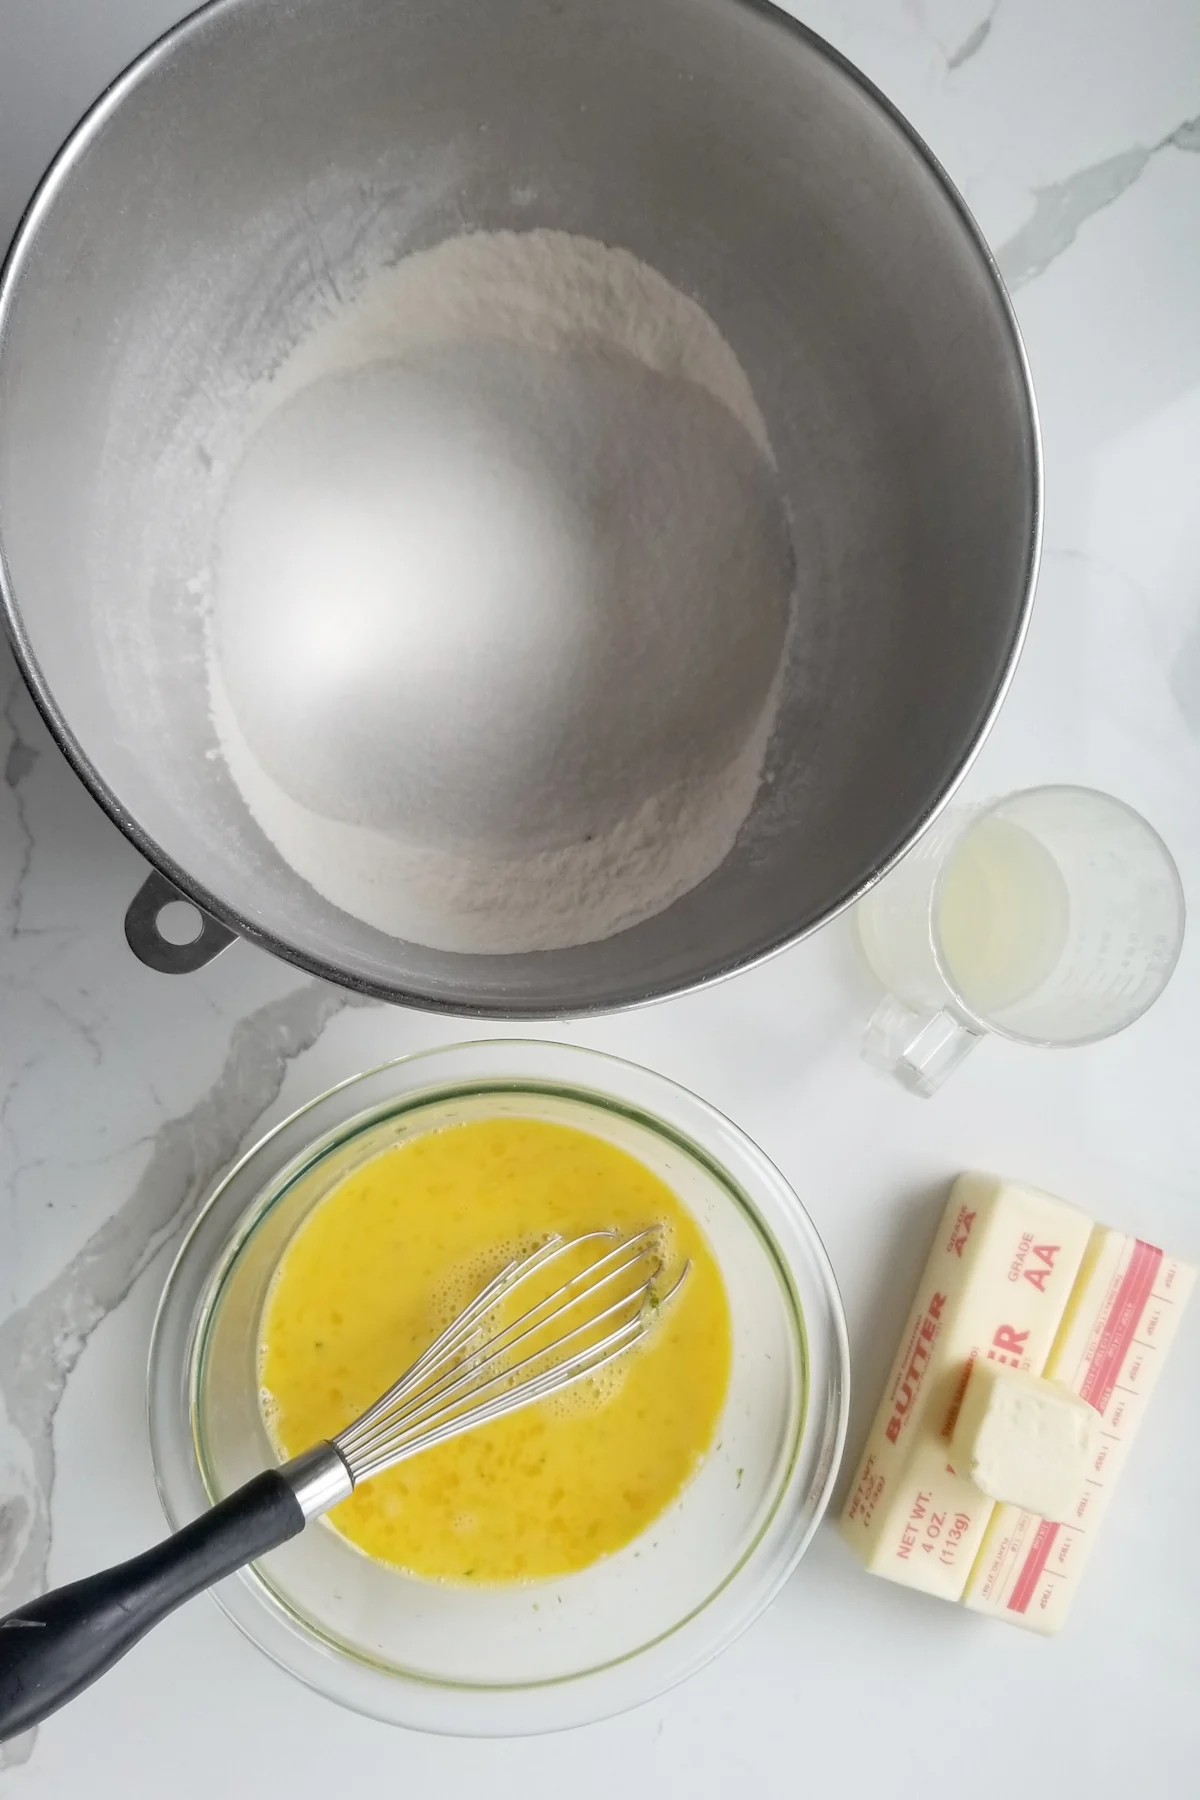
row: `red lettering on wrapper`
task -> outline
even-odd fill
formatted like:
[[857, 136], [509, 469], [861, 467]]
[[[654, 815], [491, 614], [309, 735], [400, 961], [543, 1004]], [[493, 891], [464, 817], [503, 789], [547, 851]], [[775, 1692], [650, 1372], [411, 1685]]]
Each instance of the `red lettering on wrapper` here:
[[946, 1535], [946, 1542], [942, 1547], [939, 1559], [944, 1566], [953, 1567], [956, 1563], [964, 1536], [970, 1529], [972, 1521], [970, 1514], [959, 1512], [952, 1519]]
[[1031, 1545], [1008, 1602], [1009, 1610], [1024, 1613], [1030, 1605], [1061, 1527], [1058, 1523], [1042, 1520], [1037, 1527]]
[[884, 1481], [877, 1468], [875, 1455], [871, 1455], [867, 1459], [847, 1509], [847, 1518], [868, 1527], [876, 1505], [883, 1490]]
[[1034, 1245], [1033, 1254], [1041, 1266], [1037, 1267], [1027, 1267], [1024, 1271], [1024, 1278], [1037, 1288], [1040, 1293], [1045, 1293], [1047, 1279], [1054, 1271], [1054, 1259], [1061, 1250], [1061, 1245]]
[[932, 1348], [937, 1336], [946, 1299], [944, 1294], [936, 1292], [932, 1297], [916, 1331], [910, 1360], [899, 1381], [893, 1399], [893, 1411], [885, 1428], [885, 1434], [890, 1442], [895, 1443], [899, 1440], [906, 1416], [910, 1413], [926, 1371]]
[[1026, 1259], [1033, 1247], [1033, 1237], [1032, 1233], [1027, 1232], [1022, 1234], [1008, 1271], [1007, 1278], [1012, 1284], [1018, 1282], [1024, 1267]]
[[1106, 1412], [1120, 1368], [1128, 1353], [1142, 1314], [1150, 1298], [1163, 1258], [1162, 1250], [1136, 1239], [1129, 1262], [1103, 1323], [1079, 1392], [1097, 1411]]
[[1026, 1346], [1030, 1334], [1028, 1330], [1018, 1331], [1006, 1324], [998, 1327], [993, 1339], [993, 1343], [987, 1354], [990, 1359], [1014, 1366], [1020, 1366], [1024, 1363]]
[[949, 1440], [952, 1436], [955, 1425], [961, 1409], [974, 1364], [977, 1359], [976, 1353], [972, 1351], [965, 1364], [957, 1382], [955, 1389], [941, 1433], [944, 1439]]
[[899, 1560], [908, 1561], [913, 1548], [918, 1541], [920, 1525], [925, 1518], [932, 1495], [931, 1490], [918, 1493], [910, 1512], [909, 1519], [902, 1533], [899, 1545], [896, 1553]]
[[946, 1248], [961, 1260], [966, 1245], [977, 1215], [975, 1211], [962, 1207], [957, 1214]]

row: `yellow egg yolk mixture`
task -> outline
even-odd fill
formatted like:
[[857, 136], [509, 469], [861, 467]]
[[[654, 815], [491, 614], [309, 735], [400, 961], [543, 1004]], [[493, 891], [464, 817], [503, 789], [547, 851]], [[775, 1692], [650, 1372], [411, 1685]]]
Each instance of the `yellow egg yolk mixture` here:
[[418, 1134], [369, 1160], [319, 1202], [289, 1244], [267, 1299], [261, 1336], [260, 1371], [268, 1429], [282, 1455], [293, 1455], [341, 1430], [387, 1389], [465, 1304], [514, 1257], [554, 1233], [663, 1228], [666, 1286], [687, 1261], [688, 1275], [643, 1341], [592, 1380], [430, 1449], [364, 1483], [328, 1516], [335, 1528], [369, 1556], [422, 1577], [499, 1584], [578, 1571], [636, 1538], [676, 1497], [711, 1443], [724, 1402], [731, 1360], [731, 1327], [723, 1280], [701, 1230], [669, 1187], [634, 1157], [586, 1131], [533, 1118], [495, 1116]]

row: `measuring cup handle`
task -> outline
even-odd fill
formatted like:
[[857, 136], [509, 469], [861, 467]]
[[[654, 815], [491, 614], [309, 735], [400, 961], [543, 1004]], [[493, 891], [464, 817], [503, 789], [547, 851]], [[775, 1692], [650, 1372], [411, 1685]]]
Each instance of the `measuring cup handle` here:
[[867, 1027], [862, 1048], [863, 1057], [870, 1065], [893, 1075], [903, 1086], [921, 1097], [930, 1097], [959, 1065], [983, 1035], [947, 1009], [918, 1013], [890, 994], [881, 1001]]

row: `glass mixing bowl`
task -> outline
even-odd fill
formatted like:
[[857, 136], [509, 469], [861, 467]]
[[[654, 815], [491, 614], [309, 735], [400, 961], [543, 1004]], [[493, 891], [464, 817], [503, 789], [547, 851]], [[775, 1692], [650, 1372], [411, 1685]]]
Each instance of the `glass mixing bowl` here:
[[165, 1511], [176, 1528], [276, 1459], [260, 1414], [256, 1362], [262, 1309], [271, 1277], [292, 1234], [332, 1187], [369, 1157], [417, 1133], [482, 1115], [512, 1114], [573, 1124], [631, 1152], [670, 1184], [704, 1228], [722, 1269], [734, 1324], [731, 1382], [713, 1448], [672, 1506], [625, 1549], [571, 1576], [521, 1585], [472, 1588], [419, 1580], [372, 1562], [322, 1521], [216, 1590], [219, 1604], [255, 1644], [312, 1687], [364, 1713], [412, 1727], [462, 1734], [521, 1734], [582, 1723], [638, 1704], [693, 1672], [728, 1644], [769, 1603], [806, 1548], [827, 1502], [845, 1436], [849, 1354], [842, 1307], [826, 1254], [809, 1219], [780, 1173], [743, 1133], [703, 1101], [652, 1072], [599, 1054], [549, 1043], [506, 1041], [468, 1044], [404, 1059], [344, 1082], [268, 1133], [227, 1176], [188, 1235], [168, 1279], [154, 1327], [149, 1374], [149, 1421], [154, 1463]]

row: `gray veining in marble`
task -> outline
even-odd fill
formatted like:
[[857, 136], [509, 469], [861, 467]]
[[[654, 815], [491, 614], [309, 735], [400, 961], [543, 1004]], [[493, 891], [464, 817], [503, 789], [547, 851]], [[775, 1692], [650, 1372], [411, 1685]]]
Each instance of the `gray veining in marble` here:
[[997, 8], [993, 7], [979, 22], [962, 42], [957, 49], [947, 56], [946, 67], [948, 72], [955, 72], [975, 57], [982, 48], [991, 32]]
[[39, 748], [24, 737], [18, 715], [19, 706], [28, 701], [27, 690], [13, 663], [9, 662], [8, 683], [4, 705], [0, 715], [12, 734], [4, 766], [3, 780], [12, 793], [22, 841], [22, 860], [15, 873], [12, 884], [12, 932], [15, 937], [22, 930], [21, 909], [24, 883], [32, 853], [33, 835], [25, 811], [22, 784], [36, 766], [40, 753]]
[[[155, 1134], [150, 1161], [128, 1200], [38, 1294], [0, 1323], [0, 1404], [9, 1467], [4, 1473], [0, 1506], [0, 1613], [43, 1588], [51, 1540], [50, 1505], [54, 1479], [53, 1421], [66, 1381], [93, 1331], [124, 1298], [161, 1249], [184, 1232], [217, 1179], [236, 1156], [248, 1131], [280, 1092], [289, 1062], [312, 1046], [332, 1017], [358, 998], [314, 981], [251, 1014], [235, 1027], [226, 1061], [214, 1085], [188, 1113], [168, 1121]], [[0, 1750], [0, 1767], [28, 1758], [31, 1734]]]
[[998, 265], [1010, 289], [1017, 290], [1044, 272], [1076, 239], [1085, 222], [1120, 198], [1140, 177], [1153, 158], [1171, 148], [1194, 154], [1200, 151], [1200, 114], [1187, 120], [1153, 146], [1136, 145], [1071, 174], [1062, 181], [1035, 189], [1035, 209], [1031, 218], [995, 253]]

